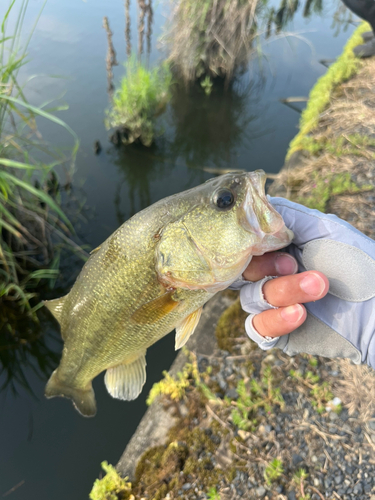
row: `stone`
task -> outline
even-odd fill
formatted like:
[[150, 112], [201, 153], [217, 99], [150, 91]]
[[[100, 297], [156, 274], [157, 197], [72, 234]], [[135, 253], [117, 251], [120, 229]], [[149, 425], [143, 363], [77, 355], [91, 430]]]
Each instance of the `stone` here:
[[354, 493], [358, 495], [358, 494], [362, 494], [363, 492], [363, 486], [361, 482], [360, 482], [354, 486], [353, 491]]
[[321, 485], [321, 481], [317, 478], [314, 478], [313, 482], [315, 487], [317, 487]]
[[370, 428], [370, 429], [375, 431], [375, 420], [371, 420], [368, 424]]
[[264, 497], [266, 493], [266, 489], [262, 486], [261, 486], [257, 488], [256, 489], [255, 491], [256, 493], [259, 498], [263, 498]]
[[295, 490], [294, 492], [293, 490], [289, 492], [287, 497], [288, 499], [289, 500], [297, 500], [297, 495], [296, 497]]
[[300, 455], [296, 454], [293, 454], [292, 459], [293, 466], [295, 466], [302, 462], [303, 460], [303, 459]]
[[226, 392], [225, 396], [231, 400], [237, 400], [238, 398], [238, 393], [236, 389], [235, 388], [231, 388]]

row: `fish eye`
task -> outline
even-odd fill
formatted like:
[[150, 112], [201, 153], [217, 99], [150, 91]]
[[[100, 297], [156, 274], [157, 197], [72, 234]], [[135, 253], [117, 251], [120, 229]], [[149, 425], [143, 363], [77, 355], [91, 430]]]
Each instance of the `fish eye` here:
[[222, 188], [217, 191], [214, 195], [213, 199], [213, 203], [220, 209], [227, 209], [232, 207], [234, 203], [235, 199], [233, 192], [229, 189], [225, 188]]

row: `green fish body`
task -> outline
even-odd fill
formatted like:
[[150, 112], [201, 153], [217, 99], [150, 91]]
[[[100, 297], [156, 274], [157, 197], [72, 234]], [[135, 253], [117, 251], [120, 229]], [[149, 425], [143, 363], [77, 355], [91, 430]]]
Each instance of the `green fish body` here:
[[67, 296], [44, 303], [60, 322], [64, 347], [60, 364], [48, 381], [45, 392], [47, 397], [62, 396], [71, 398], [80, 413], [86, 416], [95, 416], [96, 406], [92, 380], [106, 369], [105, 384], [112, 397], [127, 400], [135, 399], [141, 391], [146, 379], [146, 349], [176, 327], [176, 349], [184, 345], [197, 326], [203, 306], [215, 293], [227, 287], [240, 276], [253, 256], [286, 246], [294, 235], [285, 226], [281, 217], [268, 202], [264, 193], [264, 172], [258, 171], [252, 173], [238, 173], [223, 175], [191, 190], [166, 198], [138, 213], [119, 228], [99, 247], [93, 251]]

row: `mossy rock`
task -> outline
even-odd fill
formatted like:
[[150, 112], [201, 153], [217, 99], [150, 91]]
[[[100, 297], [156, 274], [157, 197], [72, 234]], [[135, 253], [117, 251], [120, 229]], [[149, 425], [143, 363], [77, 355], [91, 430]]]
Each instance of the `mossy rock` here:
[[246, 334], [244, 324], [248, 314], [242, 310], [240, 301], [238, 298], [233, 304], [224, 311], [219, 320], [217, 325], [216, 332], [215, 332], [219, 348], [233, 353], [233, 347], [235, 343], [234, 339], [245, 336]]

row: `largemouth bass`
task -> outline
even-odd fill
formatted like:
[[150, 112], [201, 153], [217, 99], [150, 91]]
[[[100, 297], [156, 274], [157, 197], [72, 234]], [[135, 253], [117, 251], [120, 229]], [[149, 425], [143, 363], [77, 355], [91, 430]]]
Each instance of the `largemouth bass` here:
[[94, 250], [84, 266], [71, 290], [65, 297], [45, 302], [60, 324], [64, 345], [61, 362], [48, 381], [45, 392], [47, 397], [64, 396], [72, 399], [79, 412], [86, 417], [96, 415], [96, 404], [91, 380], [106, 369], [105, 382], [108, 391], [115, 399], [132, 400], [139, 396], [146, 379], [146, 349], [176, 328], [176, 350], [185, 344], [197, 326], [203, 306], [215, 293], [226, 288], [242, 274], [253, 256], [284, 247], [293, 239], [293, 233], [285, 227], [283, 220], [270, 204], [265, 195], [265, 173], [259, 170], [251, 173], [235, 172], [212, 179], [197, 187], [162, 200], [135, 215], [114, 232], [101, 246]]

